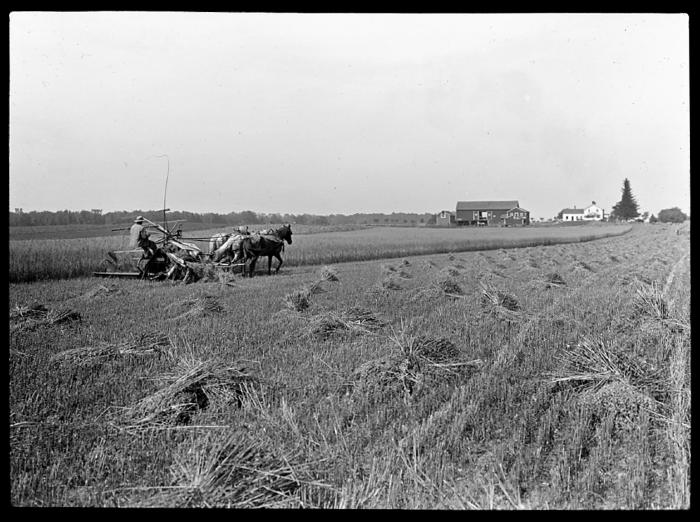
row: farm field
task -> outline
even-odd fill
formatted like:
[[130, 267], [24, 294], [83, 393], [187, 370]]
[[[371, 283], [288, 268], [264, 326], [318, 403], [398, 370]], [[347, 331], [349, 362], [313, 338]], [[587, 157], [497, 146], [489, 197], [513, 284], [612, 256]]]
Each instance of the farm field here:
[[[376, 259], [425, 254], [489, 249], [505, 247], [530, 246], [583, 241], [625, 233], [630, 229], [629, 225], [590, 225], [585, 226], [555, 227], [497, 228], [480, 229], [472, 228], [459, 229], [366, 227], [359, 228], [332, 226], [326, 227], [294, 225], [294, 245], [284, 253], [284, 262], [287, 267]], [[20, 282], [85, 276], [111, 268], [106, 263], [106, 252], [128, 249], [128, 233], [116, 236], [55, 239], [10, 240], [9, 282]], [[207, 252], [209, 239], [213, 234], [231, 229], [219, 228], [194, 232], [183, 236]]]
[[[462, 509], [658, 509], [690, 507], [690, 255], [689, 224], [586, 229], [603, 237], [592, 241], [576, 227], [546, 232], [548, 245], [509, 248], [506, 240], [543, 241], [538, 229], [504, 230], [497, 249], [471, 251], [447, 232], [424, 253], [419, 229], [349, 231], [338, 234], [295, 235], [280, 274], [224, 283], [182, 283], [78, 278], [9, 284], [10, 467], [11, 503], [17, 506], [224, 507]], [[469, 240], [482, 247], [494, 238], [475, 229]], [[326, 249], [346, 257], [324, 258]]]

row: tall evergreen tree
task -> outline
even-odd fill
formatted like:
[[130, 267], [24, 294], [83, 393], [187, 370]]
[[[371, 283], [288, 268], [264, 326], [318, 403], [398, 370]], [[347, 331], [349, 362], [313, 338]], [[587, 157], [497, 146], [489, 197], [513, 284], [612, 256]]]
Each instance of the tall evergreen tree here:
[[621, 200], [613, 206], [611, 218], [616, 219], [623, 219], [621, 220], [633, 219], [639, 216], [638, 205], [631, 191], [629, 180], [625, 177], [623, 184]]

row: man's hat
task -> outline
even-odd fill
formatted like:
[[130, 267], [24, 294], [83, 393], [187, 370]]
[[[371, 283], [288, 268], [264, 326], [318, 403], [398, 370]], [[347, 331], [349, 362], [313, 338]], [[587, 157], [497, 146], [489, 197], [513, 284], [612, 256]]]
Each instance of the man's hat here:
[[137, 223], [141, 222], [145, 219], [141, 216], [140, 216], [136, 217], [136, 218], [134, 222]]

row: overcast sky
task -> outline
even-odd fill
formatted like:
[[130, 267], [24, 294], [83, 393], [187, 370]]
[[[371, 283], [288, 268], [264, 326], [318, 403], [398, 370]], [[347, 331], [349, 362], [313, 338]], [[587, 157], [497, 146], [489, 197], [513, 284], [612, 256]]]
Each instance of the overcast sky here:
[[174, 210], [225, 213], [244, 210], [287, 213], [430, 212], [454, 208], [458, 200], [515, 199], [535, 217], [551, 217], [564, 207], [587, 206], [593, 199], [608, 212], [620, 197], [625, 176], [642, 210], [657, 211], [676, 205], [689, 212], [689, 18], [683, 14], [493, 14], [284, 14], [121, 12], [13, 12], [10, 17], [10, 210], [161, 209], [168, 166], [167, 206]]

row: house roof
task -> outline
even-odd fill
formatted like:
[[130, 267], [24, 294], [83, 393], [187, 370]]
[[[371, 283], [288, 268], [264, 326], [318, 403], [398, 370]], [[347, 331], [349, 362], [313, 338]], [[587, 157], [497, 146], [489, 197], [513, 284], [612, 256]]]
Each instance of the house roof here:
[[457, 201], [456, 211], [465, 210], [507, 210], [515, 207], [519, 207], [519, 204], [517, 200], [510, 200], [506, 201]]
[[516, 211], [520, 211], [529, 212], [529, 211], [521, 207], [516, 206], [508, 210], [508, 212]]
[[562, 214], [582, 214], [584, 213], [584, 209], [563, 209], [562, 212]]

